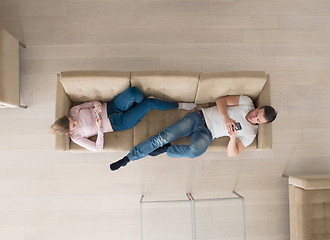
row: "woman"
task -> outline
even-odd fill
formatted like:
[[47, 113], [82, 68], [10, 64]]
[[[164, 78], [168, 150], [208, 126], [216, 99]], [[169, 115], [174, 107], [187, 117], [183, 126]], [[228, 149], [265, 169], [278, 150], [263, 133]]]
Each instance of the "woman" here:
[[[71, 108], [69, 112], [69, 117], [63, 116], [55, 121], [50, 127], [53, 134], [68, 134], [73, 142], [91, 151], [99, 151], [103, 150], [104, 140], [103, 134], [106, 132], [121, 131], [134, 127], [151, 109], [163, 110], [178, 109], [193, 110], [197, 105], [193, 103], [186, 103], [170, 102], [152, 98], [148, 98], [146, 99], [142, 92], [136, 87], [131, 87], [122, 92], [111, 101], [106, 103], [102, 103], [98, 101], [86, 102]], [[96, 143], [87, 138], [97, 135]]]

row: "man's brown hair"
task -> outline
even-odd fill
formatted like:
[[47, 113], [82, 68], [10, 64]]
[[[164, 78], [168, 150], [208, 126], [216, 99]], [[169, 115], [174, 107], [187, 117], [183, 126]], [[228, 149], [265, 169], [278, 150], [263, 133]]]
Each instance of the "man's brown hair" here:
[[277, 115], [277, 113], [273, 107], [269, 106], [264, 106], [260, 107], [260, 109], [264, 109], [264, 116], [267, 121], [267, 123], [269, 123], [275, 120], [275, 119]]

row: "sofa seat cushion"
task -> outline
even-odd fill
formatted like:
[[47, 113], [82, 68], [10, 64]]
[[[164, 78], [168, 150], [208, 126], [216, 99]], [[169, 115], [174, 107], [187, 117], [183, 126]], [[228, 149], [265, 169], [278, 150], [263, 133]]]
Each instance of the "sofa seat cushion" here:
[[222, 96], [231, 95], [246, 95], [250, 97], [254, 102], [262, 90], [266, 82], [267, 78], [265, 72], [219, 72], [217, 73], [201, 73], [195, 101], [197, 104], [201, 104], [209, 102], [215, 102], [216, 99]]
[[117, 95], [122, 92], [126, 89], [130, 87], [130, 72], [100, 71], [68, 71], [66, 72], [61, 72], [60, 80], [62, 84], [65, 91], [69, 97], [72, 102], [81, 102], [92, 101], [96, 99], [102, 101], [106, 102], [113, 99]]
[[[104, 145], [103, 152], [126, 152], [130, 151], [133, 147], [133, 134], [134, 130], [132, 129], [127, 129], [129, 130], [115, 132], [105, 133], [104, 136]], [[70, 144], [70, 151], [78, 152], [81, 151], [86, 152], [86, 149], [85, 149], [71, 141]], [[89, 139], [95, 142], [97, 136], [94, 136]]]
[[133, 145], [135, 146], [141, 143], [147, 139], [161, 132], [165, 128], [170, 126], [182, 118], [187, 114], [189, 113], [188, 111], [175, 109], [175, 110], [160, 111], [158, 110], [152, 110], [146, 114], [143, 118], [134, 128], [134, 136]]
[[330, 189], [322, 190], [304, 190], [300, 188], [289, 185], [290, 197], [290, 223], [291, 239], [308, 240], [319, 240], [330, 239]]
[[138, 87], [147, 97], [152, 96], [164, 100], [175, 101], [194, 102], [199, 80], [199, 72], [169, 71], [141, 71], [139, 72], [131, 72], [131, 82], [132, 86]]
[[[210, 145], [207, 150], [208, 152], [217, 151], [227, 151], [227, 147], [229, 142], [229, 137], [220, 137], [222, 138], [218, 138], [214, 139]], [[185, 145], [189, 144], [189, 137], [184, 137], [173, 142], [174, 145]], [[257, 141], [256, 139], [243, 151], [255, 150], [257, 147]]]

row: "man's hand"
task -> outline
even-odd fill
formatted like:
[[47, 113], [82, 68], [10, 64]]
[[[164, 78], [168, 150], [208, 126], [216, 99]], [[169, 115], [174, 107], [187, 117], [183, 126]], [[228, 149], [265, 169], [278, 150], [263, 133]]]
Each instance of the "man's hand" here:
[[237, 131], [235, 125], [233, 124], [228, 131], [228, 133], [231, 139], [236, 139], [236, 135]]
[[237, 122], [229, 117], [226, 117], [224, 120], [228, 133], [234, 126], [234, 130], [235, 128], [235, 123]]

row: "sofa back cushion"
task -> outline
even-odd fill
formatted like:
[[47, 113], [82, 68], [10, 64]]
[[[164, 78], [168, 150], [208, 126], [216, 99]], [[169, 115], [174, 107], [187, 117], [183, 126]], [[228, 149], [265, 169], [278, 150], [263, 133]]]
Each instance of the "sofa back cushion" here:
[[132, 86], [138, 87], [147, 97], [152, 96], [156, 97], [160, 99], [172, 101], [177, 101], [194, 102], [198, 85], [199, 77], [199, 72], [172, 71], [142, 71], [138, 72], [131, 72], [131, 82]]
[[141, 143], [151, 137], [159, 133], [164, 129], [170, 126], [178, 121], [185, 116], [188, 112], [189, 111], [181, 110], [176, 110], [178, 109], [172, 110], [163, 111], [155, 110], [153, 109], [144, 116], [141, 120], [134, 128], [134, 136], [133, 145], [135, 146]]
[[112, 99], [117, 95], [126, 89], [130, 87], [130, 72], [103, 71], [68, 71], [66, 72], [61, 72], [61, 82], [65, 91], [69, 97], [72, 102], [77, 102], [77, 103], [95, 100], [108, 101]]
[[[66, 93], [60, 81], [60, 74], [57, 74], [56, 96], [55, 111], [55, 120], [63, 116], [68, 116], [69, 111], [70, 107], [71, 109], [72, 103]], [[65, 151], [69, 149], [70, 147], [70, 138], [68, 135], [60, 134], [56, 134], [55, 137], [55, 149], [61, 151]]]
[[228, 72], [206, 73], [201, 73], [195, 101], [198, 104], [203, 104], [209, 102], [214, 102], [217, 98], [228, 95], [246, 95], [252, 98], [253, 101], [255, 101], [262, 90], [264, 86], [267, 79], [265, 72], [256, 71], [249, 71], [245, 72]]

